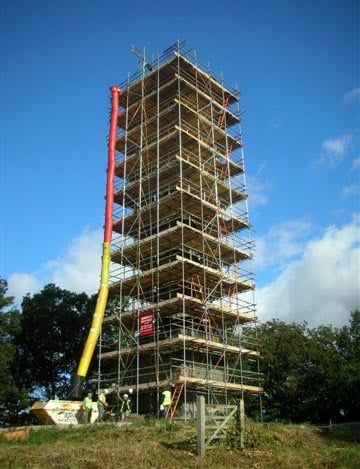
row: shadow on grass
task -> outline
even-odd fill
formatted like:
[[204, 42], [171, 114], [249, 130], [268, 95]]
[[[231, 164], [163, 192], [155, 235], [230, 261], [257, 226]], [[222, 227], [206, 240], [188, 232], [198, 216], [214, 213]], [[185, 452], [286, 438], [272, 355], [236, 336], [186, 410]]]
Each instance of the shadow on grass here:
[[320, 434], [325, 438], [331, 441], [341, 441], [349, 443], [360, 443], [360, 422], [356, 422], [352, 423], [342, 424], [337, 424], [330, 427], [319, 427]]
[[[93, 425], [81, 425], [83, 426], [78, 426], [62, 428], [55, 426], [42, 426], [30, 427], [29, 438], [24, 441], [8, 441], [3, 438], [0, 438], [0, 447], [3, 446], [19, 445], [24, 446], [38, 446], [55, 443], [60, 440], [65, 443], [69, 441], [74, 442], [75, 441], [81, 442], [87, 438], [96, 436], [100, 427]], [[103, 427], [102, 433], [109, 433], [114, 427], [116, 430], [116, 426], [112, 425], [108, 425]]]
[[196, 446], [196, 439], [191, 438], [191, 439], [188, 438], [186, 439], [171, 442], [167, 441], [162, 441], [162, 445], [168, 450], [183, 451], [185, 451], [192, 454], [196, 454], [197, 447]]

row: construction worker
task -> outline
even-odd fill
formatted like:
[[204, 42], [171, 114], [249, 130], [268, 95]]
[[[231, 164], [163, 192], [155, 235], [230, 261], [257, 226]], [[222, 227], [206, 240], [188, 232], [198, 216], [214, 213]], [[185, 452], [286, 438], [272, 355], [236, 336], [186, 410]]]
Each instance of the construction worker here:
[[129, 416], [131, 412], [131, 399], [130, 399], [128, 394], [126, 392], [123, 396], [123, 397], [120, 410], [121, 415], [121, 419], [122, 421], [126, 419], [125, 418]]
[[160, 415], [167, 419], [168, 416], [168, 410], [170, 406], [171, 402], [171, 397], [172, 397], [170, 389], [167, 389], [162, 392], [163, 399], [162, 402], [160, 406]]
[[108, 390], [106, 389], [104, 390], [100, 389], [99, 391], [97, 403], [98, 405], [98, 422], [102, 422], [104, 419], [105, 410], [108, 405], [106, 399], [106, 395], [108, 392]]
[[91, 423], [91, 418], [93, 405], [92, 398], [92, 394], [90, 391], [85, 398], [83, 402], [84, 410], [84, 423]]

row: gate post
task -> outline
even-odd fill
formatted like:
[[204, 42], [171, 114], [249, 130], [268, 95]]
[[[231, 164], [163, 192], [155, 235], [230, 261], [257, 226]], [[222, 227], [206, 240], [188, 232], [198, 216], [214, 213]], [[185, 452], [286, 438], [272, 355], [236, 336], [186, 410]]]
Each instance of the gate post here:
[[197, 455], [200, 457], [204, 457], [205, 453], [205, 400], [204, 396], [197, 395]]
[[245, 430], [244, 426], [245, 418], [244, 404], [244, 400], [245, 399], [241, 398], [238, 405], [238, 410], [239, 416], [240, 422], [239, 420], [240, 426], [240, 448], [243, 449], [244, 447], [244, 438]]

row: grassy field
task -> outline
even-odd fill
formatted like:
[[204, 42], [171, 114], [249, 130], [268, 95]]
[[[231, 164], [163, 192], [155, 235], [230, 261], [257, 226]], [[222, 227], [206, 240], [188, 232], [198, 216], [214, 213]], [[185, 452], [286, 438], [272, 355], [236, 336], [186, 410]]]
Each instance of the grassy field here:
[[177, 423], [167, 427], [164, 421], [141, 421], [125, 427], [114, 424], [102, 424], [62, 429], [51, 427], [40, 427], [31, 430], [28, 442], [9, 442], [0, 436], [0, 468], [36, 469], [49, 468], [73, 469], [148, 468], [192, 468], [278, 468], [360, 468], [360, 431], [350, 427], [335, 427], [331, 430], [323, 430], [307, 425], [265, 424], [246, 422], [246, 449], [238, 450], [236, 434], [230, 434], [229, 440], [224, 440], [208, 452], [202, 460], [196, 456], [196, 433], [194, 424]]

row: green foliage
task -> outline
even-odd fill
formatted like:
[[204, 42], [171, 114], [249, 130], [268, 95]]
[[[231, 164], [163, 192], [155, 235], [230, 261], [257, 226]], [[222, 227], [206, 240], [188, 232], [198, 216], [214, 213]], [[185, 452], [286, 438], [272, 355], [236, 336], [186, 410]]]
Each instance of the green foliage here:
[[21, 330], [16, 338], [17, 352], [17, 367], [16, 371], [17, 381], [27, 388], [32, 393], [40, 391], [45, 398], [64, 398], [68, 391], [69, 382], [83, 348], [93, 310], [93, 302], [85, 293], [77, 294], [61, 289], [53, 284], [45, 285], [41, 292], [31, 296], [25, 296], [22, 303]]
[[338, 405], [343, 411], [346, 420], [360, 420], [360, 401], [359, 397], [360, 383], [360, 311], [358, 310], [351, 313], [350, 325], [340, 329], [338, 342], [339, 346], [339, 352], [342, 358], [342, 368], [337, 370], [337, 379], [339, 384], [340, 392], [338, 397], [339, 401]]
[[7, 283], [4, 279], [0, 279], [0, 420], [4, 423], [10, 423], [15, 420], [19, 406], [26, 403], [26, 397], [25, 392], [17, 387], [13, 379], [12, 370], [15, 358], [15, 353], [14, 338], [19, 333], [20, 327], [20, 313], [13, 307], [13, 297], [6, 296], [7, 290]]
[[309, 329], [306, 324], [289, 324], [276, 320], [269, 321], [261, 325], [258, 329], [258, 335], [260, 340], [261, 364], [261, 370], [265, 377], [263, 403], [265, 420], [279, 420], [297, 422], [307, 421], [316, 423], [323, 422], [349, 420], [355, 420], [360, 418], [359, 400], [357, 394], [360, 387], [360, 366], [359, 362], [360, 350], [360, 313], [356, 311], [351, 314], [350, 325], [337, 330], [329, 326], [323, 326], [313, 329]]

